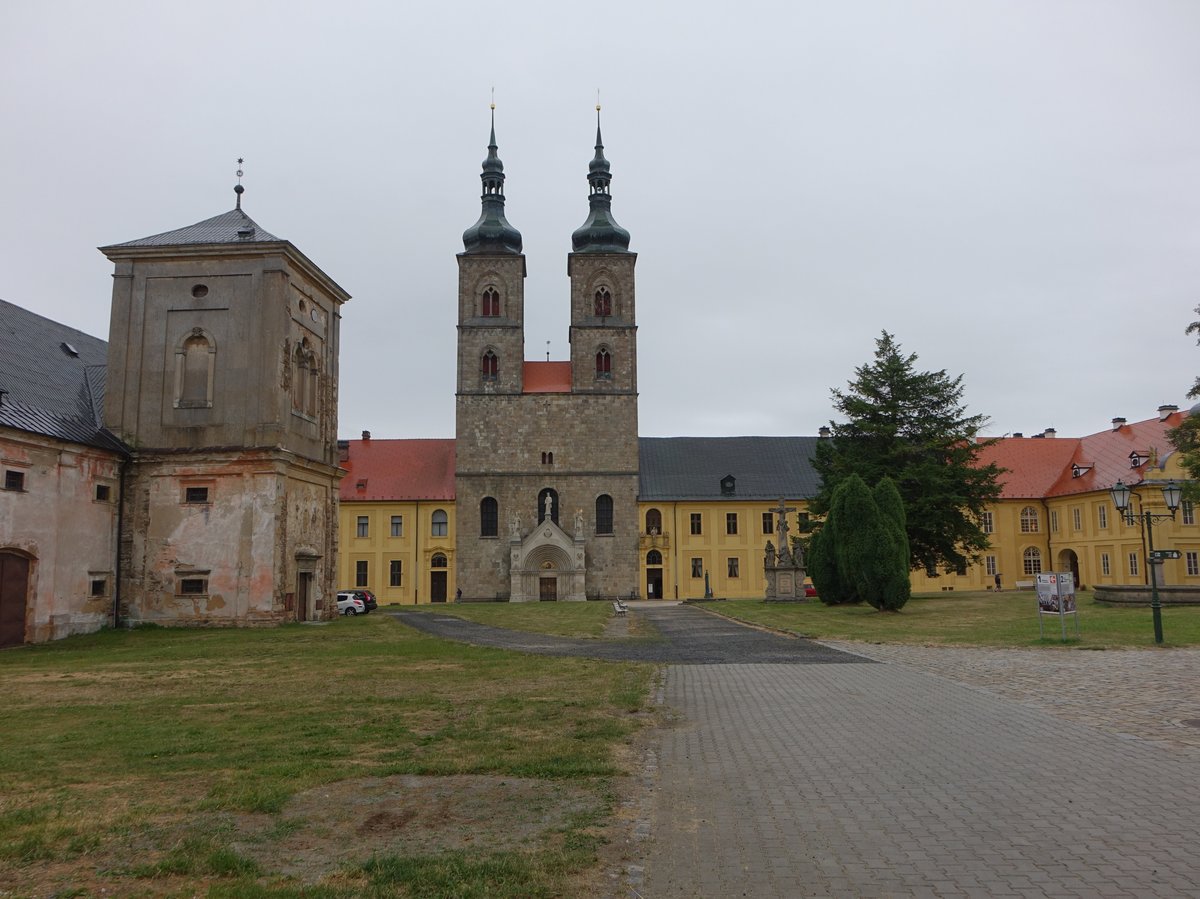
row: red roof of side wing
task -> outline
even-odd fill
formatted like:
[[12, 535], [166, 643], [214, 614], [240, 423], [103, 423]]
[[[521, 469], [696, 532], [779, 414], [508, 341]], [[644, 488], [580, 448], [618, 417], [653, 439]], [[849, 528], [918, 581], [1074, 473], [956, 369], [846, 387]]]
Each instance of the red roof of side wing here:
[[524, 364], [524, 394], [547, 393], [570, 393], [572, 388], [572, 373], [571, 362], [553, 361], [540, 362], [527, 360]]
[[[1107, 490], [1120, 480], [1131, 486], [1135, 486], [1145, 480], [1145, 474], [1152, 465], [1160, 466], [1175, 449], [1165, 434], [1168, 430], [1178, 426], [1187, 414], [1175, 411], [1163, 420], [1155, 418], [1130, 424], [1081, 438], [1078, 457], [1074, 460], [1081, 468], [1080, 477], [1075, 477], [1068, 466], [1047, 496], [1057, 496]], [[1136, 452], [1142, 461], [1140, 465], [1132, 466], [1131, 455]]]
[[1064, 470], [1068, 471], [1080, 443], [1078, 438], [1038, 438], [1010, 437], [1000, 439], [997, 443], [982, 450], [979, 461], [982, 466], [993, 462], [1005, 470], [1000, 477], [1002, 488], [1001, 499], [1044, 498], [1060, 478]]
[[455, 439], [368, 439], [349, 441], [349, 459], [341, 464], [350, 472], [340, 482], [340, 501], [375, 501], [426, 500], [453, 502], [455, 495]]

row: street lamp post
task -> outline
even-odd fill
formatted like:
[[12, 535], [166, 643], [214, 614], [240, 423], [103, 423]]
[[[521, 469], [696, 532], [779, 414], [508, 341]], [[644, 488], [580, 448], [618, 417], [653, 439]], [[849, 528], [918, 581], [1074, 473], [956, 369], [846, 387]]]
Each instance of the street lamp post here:
[[1163, 498], [1170, 514], [1155, 514], [1143, 508], [1136, 516], [1130, 507], [1130, 497], [1134, 492], [1120, 480], [1110, 490], [1114, 506], [1127, 524], [1132, 525], [1136, 521], [1140, 522], [1145, 536], [1148, 553], [1147, 563], [1150, 567], [1151, 591], [1151, 606], [1156, 644], [1163, 644], [1163, 634], [1161, 614], [1161, 605], [1158, 592], [1156, 563], [1166, 554], [1157, 554], [1153, 546], [1153, 526], [1156, 521], [1173, 520], [1181, 499], [1182, 489], [1173, 482], [1169, 482], [1162, 487]]

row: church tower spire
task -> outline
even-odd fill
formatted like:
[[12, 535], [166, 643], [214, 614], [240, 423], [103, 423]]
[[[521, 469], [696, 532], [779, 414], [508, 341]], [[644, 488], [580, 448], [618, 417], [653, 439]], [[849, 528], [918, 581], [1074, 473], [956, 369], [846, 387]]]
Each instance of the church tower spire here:
[[612, 219], [610, 185], [612, 179], [609, 161], [605, 158], [600, 125], [600, 105], [597, 103], [597, 127], [595, 155], [589, 166], [589, 215], [584, 224], [572, 234], [573, 252], [615, 253], [628, 252], [630, 234]]
[[504, 254], [519, 255], [522, 251], [522, 240], [520, 232], [507, 221], [504, 211], [505, 202], [504, 191], [504, 166], [498, 155], [494, 122], [495, 103], [491, 107], [491, 128], [488, 155], [482, 165], [481, 177], [483, 190], [481, 198], [481, 215], [477, 222], [463, 233], [464, 251], [469, 254]]

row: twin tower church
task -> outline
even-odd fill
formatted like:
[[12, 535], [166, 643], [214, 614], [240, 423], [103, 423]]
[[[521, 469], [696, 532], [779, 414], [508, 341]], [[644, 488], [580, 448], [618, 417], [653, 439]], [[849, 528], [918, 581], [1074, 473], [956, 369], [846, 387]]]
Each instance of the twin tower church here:
[[635, 253], [629, 251], [630, 235], [611, 214], [610, 170], [597, 123], [595, 154], [588, 169], [589, 209], [586, 221], [573, 233], [568, 263], [570, 295], [570, 361], [527, 361], [524, 352], [524, 281], [526, 270], [521, 235], [505, 218], [504, 174], [493, 127], [482, 174], [482, 210], [478, 221], [464, 233], [459, 269], [455, 492], [457, 585], [466, 597], [508, 597], [514, 601], [546, 599], [572, 600], [639, 594], [639, 457], [636, 363]]

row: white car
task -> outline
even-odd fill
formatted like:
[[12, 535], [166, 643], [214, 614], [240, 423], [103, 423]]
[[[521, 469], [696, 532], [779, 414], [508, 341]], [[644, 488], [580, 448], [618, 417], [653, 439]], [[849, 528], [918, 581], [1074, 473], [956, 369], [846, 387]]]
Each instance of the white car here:
[[343, 615], [352, 615], [365, 614], [367, 610], [364, 602], [352, 594], [339, 593], [337, 599], [337, 604], [339, 612]]

